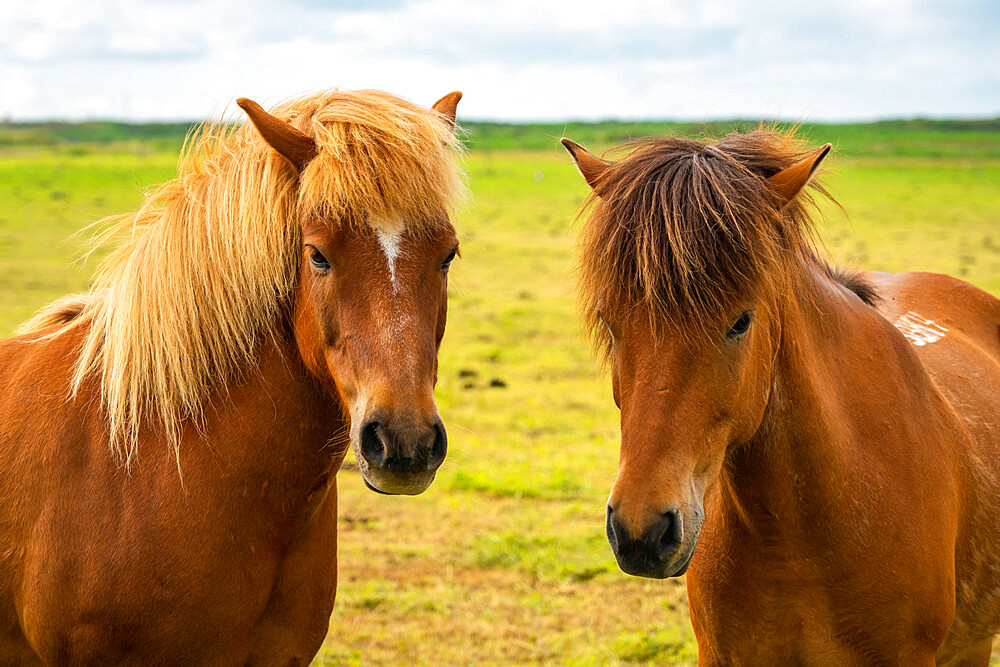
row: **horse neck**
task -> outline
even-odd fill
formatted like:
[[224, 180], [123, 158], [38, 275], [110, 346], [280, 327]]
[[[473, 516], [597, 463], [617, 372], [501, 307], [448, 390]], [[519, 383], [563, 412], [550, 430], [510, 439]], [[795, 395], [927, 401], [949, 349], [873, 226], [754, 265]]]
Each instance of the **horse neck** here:
[[266, 490], [276, 506], [287, 506], [290, 499], [299, 499], [328, 483], [337, 472], [347, 448], [346, 434], [349, 423], [339, 400], [323, 390], [307, 372], [291, 335], [281, 330], [261, 343], [254, 368], [244, 372], [242, 379], [212, 393], [203, 433], [181, 442], [182, 472], [187, 485], [194, 474], [208, 471], [209, 481], [221, 464], [227, 468], [228, 477], [235, 485]]
[[[898, 342], [892, 339], [890, 327], [878, 312], [844, 287], [830, 280], [818, 266], [804, 259], [789, 271], [789, 282], [783, 293], [788, 296], [778, 307], [780, 330], [773, 363], [771, 391], [760, 428], [752, 441], [732, 452], [722, 485], [722, 497], [745, 522], [773, 525], [775, 518], [803, 517], [819, 507], [833, 507], [851, 482], [851, 467], [871, 454], [872, 444], [868, 426], [894, 419], [884, 397], [893, 395], [895, 385], [916, 380], [908, 377]], [[882, 403], [872, 400], [878, 393]]]

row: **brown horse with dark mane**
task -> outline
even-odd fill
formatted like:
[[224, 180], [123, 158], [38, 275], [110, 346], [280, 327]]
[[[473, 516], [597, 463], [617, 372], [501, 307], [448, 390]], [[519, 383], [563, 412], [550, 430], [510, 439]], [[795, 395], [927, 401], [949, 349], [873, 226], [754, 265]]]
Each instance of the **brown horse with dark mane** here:
[[448, 212], [464, 187], [455, 159], [455, 92], [426, 109], [379, 91], [328, 92], [291, 101], [268, 113], [251, 100], [239, 100], [254, 126], [208, 125], [190, 140], [177, 178], [149, 196], [140, 210], [117, 221], [125, 238], [105, 262], [90, 293], [65, 298], [47, 307], [0, 348], [0, 664], [307, 664], [326, 636], [336, 588], [336, 475], [351, 439], [366, 483], [379, 492], [417, 494], [429, 486], [446, 453], [446, 435], [433, 400], [438, 347], [445, 329], [448, 268], [458, 249]]
[[691, 614], [702, 664], [987, 665], [1000, 613], [1000, 300], [958, 279], [929, 273], [850, 273], [830, 267], [815, 248], [807, 186], [830, 147], [806, 153], [791, 134], [762, 130], [707, 143], [681, 139], [645, 140], [617, 163], [600, 160], [569, 140], [563, 140], [592, 189], [590, 215], [582, 231], [581, 292], [586, 318], [612, 369], [614, 398], [622, 414], [619, 472], [607, 505], [606, 533], [623, 571], [656, 579], [686, 574]]

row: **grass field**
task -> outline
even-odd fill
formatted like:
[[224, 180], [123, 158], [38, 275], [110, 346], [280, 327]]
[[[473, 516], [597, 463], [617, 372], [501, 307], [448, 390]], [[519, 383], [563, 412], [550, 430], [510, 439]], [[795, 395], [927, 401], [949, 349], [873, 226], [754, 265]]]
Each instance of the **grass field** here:
[[[449, 430], [450, 454], [432, 488], [416, 498], [383, 497], [365, 490], [358, 473], [349, 468], [341, 473], [340, 587], [328, 638], [317, 660], [319, 664], [694, 664], [697, 653], [687, 614], [683, 580], [647, 581], [620, 574], [603, 534], [604, 506], [616, 470], [618, 422], [607, 379], [599, 372], [577, 323], [573, 294], [574, 215], [587, 189], [557, 142], [564, 126], [509, 127], [473, 125], [468, 165], [474, 197], [458, 221], [464, 257], [452, 268], [449, 326], [442, 351], [438, 404]], [[819, 143], [831, 140], [840, 150], [828, 160], [827, 184], [850, 215], [828, 204], [820, 228], [832, 255], [864, 267], [888, 270], [924, 269], [952, 273], [1000, 295], [1000, 124], [992, 121], [968, 125], [890, 123], [859, 126], [810, 126], [804, 129]], [[145, 137], [106, 131], [109, 143], [75, 143], [69, 139], [10, 139], [11, 133], [39, 128], [0, 129], [0, 334], [5, 334], [48, 299], [85, 287], [92, 265], [72, 262], [80, 255], [85, 237], [71, 235], [102, 215], [128, 210], [140, 201], [143, 188], [173, 175], [177, 135]], [[568, 126], [567, 134], [602, 149], [636, 131], [701, 132], [694, 125]]]

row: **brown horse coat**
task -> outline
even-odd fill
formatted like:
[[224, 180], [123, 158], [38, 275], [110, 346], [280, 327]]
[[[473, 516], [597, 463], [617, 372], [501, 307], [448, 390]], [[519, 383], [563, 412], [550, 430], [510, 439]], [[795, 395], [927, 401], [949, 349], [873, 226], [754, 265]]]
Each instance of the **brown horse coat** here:
[[1000, 404], [1000, 301], [976, 288], [946, 275], [914, 274], [868, 274], [880, 293], [877, 311], [818, 273], [784, 306], [782, 344], [775, 362], [776, 381], [762, 433], [731, 457], [728, 480], [705, 493], [705, 521], [688, 575], [691, 612], [704, 664], [783, 662], [794, 656], [818, 664], [934, 664], [935, 655], [944, 665], [969, 652], [987, 665], [992, 637], [1000, 628]]
[[113, 462], [97, 389], [89, 385], [68, 403], [65, 397], [81, 332], [72, 332], [41, 343], [26, 343], [31, 335], [0, 342], [0, 457], [4, 467], [0, 485], [0, 528], [6, 548], [1, 552], [3, 627], [0, 661], [8, 665], [41, 661], [50, 664], [277, 664], [307, 664], [325, 637], [336, 586], [336, 473], [346, 451], [346, 417], [306, 373], [290, 339], [261, 349], [259, 365], [247, 378], [212, 397], [202, 436], [193, 428], [184, 429], [180, 446], [181, 484], [175, 460], [156, 433], [143, 432], [131, 476]]
[[327, 631], [336, 588], [336, 474], [352, 440], [366, 483], [380, 492], [417, 494], [430, 484], [446, 450], [445, 432], [433, 401], [438, 349], [445, 328], [448, 268], [458, 249], [447, 211], [462, 185], [453, 157], [456, 92], [425, 109], [378, 91], [340, 91], [293, 100], [269, 114], [248, 99], [239, 101], [254, 123], [237, 130], [209, 126], [192, 142], [178, 178], [152, 195], [138, 212], [121, 220], [128, 237], [106, 262], [91, 293], [58, 301], [25, 326], [21, 336], [0, 342], [0, 664], [308, 664]]
[[611, 364], [615, 399], [622, 412], [621, 462], [607, 511], [607, 536], [624, 571], [649, 577], [686, 575], [700, 664], [988, 664], [992, 639], [1000, 625], [1000, 300], [960, 280], [935, 274], [849, 274], [832, 268], [814, 252], [802, 192], [830, 147], [806, 154], [790, 136], [761, 131], [706, 144], [678, 139], [649, 140], [619, 162], [608, 163], [563, 140], [595, 194], [583, 234], [582, 287], [585, 314]]

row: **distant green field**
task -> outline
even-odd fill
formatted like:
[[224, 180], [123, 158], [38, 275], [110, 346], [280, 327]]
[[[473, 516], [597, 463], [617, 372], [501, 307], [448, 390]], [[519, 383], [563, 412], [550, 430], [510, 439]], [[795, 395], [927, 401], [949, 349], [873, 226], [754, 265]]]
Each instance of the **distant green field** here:
[[[627, 137], [650, 132], [701, 133], [703, 125], [602, 123], [535, 126], [470, 125], [468, 161], [474, 198], [457, 221], [464, 255], [452, 268], [449, 326], [442, 350], [438, 404], [449, 430], [450, 455], [432, 489], [417, 498], [381, 497], [366, 490], [354, 470], [341, 472], [340, 587], [330, 633], [317, 664], [553, 664], [564, 665], [695, 664], [696, 652], [682, 581], [657, 582], [627, 577], [618, 570], [603, 533], [604, 503], [616, 473], [619, 421], [606, 379], [599, 371], [578, 326], [573, 294], [576, 211], [587, 189], [556, 139], [565, 134], [600, 151]], [[827, 161], [826, 182], [848, 213], [826, 204], [820, 228], [832, 255], [861, 266], [892, 271], [918, 269], [949, 272], [1000, 295], [1000, 122], [913, 122], [803, 127], [816, 144], [832, 140], [839, 149]], [[93, 265], [75, 263], [87, 236], [71, 236], [101, 216], [135, 208], [147, 186], [172, 176], [184, 126], [151, 137], [102, 127], [100, 140], [77, 127], [0, 127], [2, 133], [50, 132], [43, 141], [0, 140], [0, 334], [5, 334], [47, 300], [85, 287]]]
[[[798, 125], [803, 135], [819, 144], [832, 142], [840, 153], [853, 156], [918, 157], [1000, 158], [1000, 118], [984, 120], [892, 120], [863, 124], [826, 124], [806, 123]], [[591, 123], [575, 122], [536, 124], [514, 124], [470, 121], [462, 123], [468, 145], [477, 151], [550, 150], [562, 136], [568, 136], [585, 145], [603, 149], [641, 137], [656, 135], [699, 137], [719, 137], [730, 131], [748, 131], [760, 126], [760, 120], [729, 120], [698, 123], [657, 121], [610, 121]], [[196, 123], [138, 124], [110, 122], [66, 123], [49, 122], [45, 123], [0, 123], [0, 148], [15, 146], [69, 146], [87, 143], [107, 144], [131, 142], [166, 150], [178, 147], [188, 131], [195, 127]], [[789, 127], [790, 123], [779, 123], [778, 127]]]

